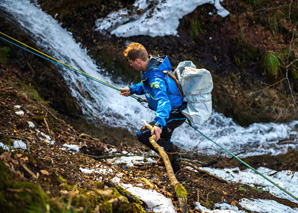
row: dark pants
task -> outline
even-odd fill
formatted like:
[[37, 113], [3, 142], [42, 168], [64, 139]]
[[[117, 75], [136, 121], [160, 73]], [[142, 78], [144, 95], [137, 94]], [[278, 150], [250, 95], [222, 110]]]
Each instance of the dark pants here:
[[[180, 110], [176, 109], [177, 110], [172, 110], [169, 115], [169, 117], [166, 121], [166, 126], [163, 127], [161, 137], [161, 138], [156, 142], [166, 150], [164, 151], [170, 152], [174, 152], [174, 146], [172, 142], [170, 140], [173, 132], [175, 128], [176, 128], [183, 124], [186, 119], [184, 115], [182, 114]], [[149, 139], [152, 135], [151, 136], [151, 131], [145, 126], [144, 126], [138, 131], [137, 136], [139, 141], [151, 149], [158, 153], [158, 151], [154, 149], [150, 142], [149, 143]], [[152, 122], [149, 124], [153, 125], [156, 123]]]

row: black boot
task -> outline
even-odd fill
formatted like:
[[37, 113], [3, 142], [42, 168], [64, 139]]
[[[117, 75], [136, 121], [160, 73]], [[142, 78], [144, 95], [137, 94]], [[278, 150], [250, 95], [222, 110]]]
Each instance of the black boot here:
[[169, 158], [171, 162], [174, 173], [177, 173], [181, 168], [180, 159], [178, 151], [179, 151], [177, 146], [172, 143], [171, 144], [171, 149], [169, 153], [168, 154]]
[[181, 170], [180, 158], [178, 154], [174, 154], [174, 155], [171, 161], [172, 166], [174, 173], [176, 173]]

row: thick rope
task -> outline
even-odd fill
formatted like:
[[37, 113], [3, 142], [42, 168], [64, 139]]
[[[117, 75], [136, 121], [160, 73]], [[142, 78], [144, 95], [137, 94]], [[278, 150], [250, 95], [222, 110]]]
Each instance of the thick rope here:
[[[18, 42], [18, 43], [23, 45], [24, 47], [21, 46], [0, 36], [0, 40], [1, 39], [14, 45], [22, 49], [40, 57], [51, 62], [63, 67], [67, 69], [75, 72], [97, 82], [114, 89], [118, 91], [122, 91], [120, 89], [108, 83], [91, 76], [86, 73], [76, 69], [64, 63], [33, 48], [9, 36], [1, 32], [0, 33], [1, 34], [14, 41]], [[218, 146], [223, 150], [243, 164], [255, 172], [281, 190], [293, 198], [298, 201], [298, 198], [280, 186], [258, 171], [242, 160], [226, 149], [219, 144], [214, 141], [207, 136], [205, 135], [196, 128], [191, 125], [190, 123], [186, 122], [186, 123], [196, 131], [198, 132], [207, 139], [209, 140]], [[141, 102], [146, 102], [146, 100], [144, 100], [139, 97], [132, 95], [129, 96], [132, 97], [138, 101]], [[35, 52], [28, 50], [25, 46], [29, 48], [35, 51]]]

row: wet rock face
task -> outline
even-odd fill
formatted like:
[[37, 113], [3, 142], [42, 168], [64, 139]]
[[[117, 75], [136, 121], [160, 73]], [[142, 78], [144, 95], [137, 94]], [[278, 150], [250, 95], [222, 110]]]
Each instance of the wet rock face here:
[[[37, 0], [38, 3], [43, 10], [52, 15], [55, 15], [56, 13], [60, 13], [66, 10], [66, 11], [72, 9], [70, 8], [74, 8], [80, 4], [85, 1], [67, 0]], [[96, 1], [94, 0], [92, 1], [95, 2], [100, 2], [101, 0]], [[90, 0], [86, 0], [85, 2], [91, 2]]]
[[[47, 61], [10, 44], [6, 42], [1, 40], [0, 45], [2, 47], [8, 46], [10, 48], [11, 52], [9, 59], [12, 64], [19, 66], [22, 72], [18, 75], [25, 81], [22, 83], [33, 85], [36, 91], [36, 95], [42, 98], [48, 104], [59, 112], [67, 116], [72, 117], [76, 117], [82, 114], [81, 110], [79, 106], [71, 95], [71, 93], [63, 78], [59, 72], [56, 66], [51, 63]], [[38, 49], [35, 44], [27, 34], [14, 22], [5, 13], [0, 10], [1, 25], [0, 28], [1, 31], [18, 40], [36, 49]]]
[[[298, 118], [297, 107], [294, 103], [298, 101], [297, 92], [297, 80], [291, 80], [292, 97], [290, 87], [284, 82], [268, 89], [268, 81], [260, 64], [261, 54], [270, 49], [285, 46], [282, 42], [281, 35], [276, 36], [280, 39], [272, 39], [262, 46], [263, 37], [271, 33], [258, 25], [250, 29], [246, 15], [239, 10], [238, 1], [231, 3], [224, 1], [223, 6], [232, 13], [228, 18], [222, 18], [218, 16], [211, 16], [207, 14], [214, 9], [212, 5], [204, 5], [198, 8], [192, 13], [186, 16], [180, 21], [179, 32], [179, 37], [175, 36], [156, 37], [138, 36], [127, 38], [120, 38], [107, 34], [102, 34], [94, 30], [96, 19], [104, 17], [112, 11], [118, 10], [122, 7], [129, 7], [134, 1], [122, 1], [118, 0], [106, 1], [76, 1], [66, 0], [53, 3], [51, 1], [39, 0], [41, 7], [52, 15], [58, 13], [57, 19], [61, 22], [63, 27], [72, 32], [75, 39], [88, 49], [91, 57], [106, 68], [108, 74], [113, 80], [120, 79], [126, 82], [134, 82], [138, 80], [138, 76], [128, 65], [122, 54], [126, 41], [134, 41], [142, 43], [151, 55], [168, 55], [174, 69], [181, 60], [192, 60], [199, 68], [204, 67], [211, 71], [214, 79], [213, 102], [213, 108], [226, 116], [231, 117], [239, 124], [245, 126], [255, 122], [287, 122]], [[191, 32], [191, 26], [199, 21], [200, 32]], [[247, 29], [240, 32], [238, 28]]]

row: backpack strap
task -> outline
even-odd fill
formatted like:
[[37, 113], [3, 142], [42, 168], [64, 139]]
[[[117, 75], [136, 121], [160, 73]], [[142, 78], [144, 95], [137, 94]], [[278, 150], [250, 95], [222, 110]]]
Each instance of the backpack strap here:
[[165, 71], [162, 72], [165, 74], [166, 74], [172, 78], [176, 84], [179, 91], [182, 97], [184, 97], [183, 91], [180, 83], [174, 75], [170, 72], [165, 70]]

